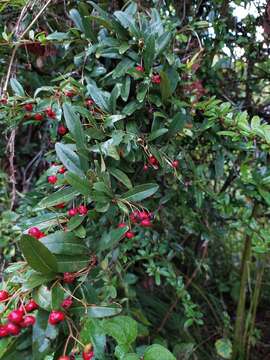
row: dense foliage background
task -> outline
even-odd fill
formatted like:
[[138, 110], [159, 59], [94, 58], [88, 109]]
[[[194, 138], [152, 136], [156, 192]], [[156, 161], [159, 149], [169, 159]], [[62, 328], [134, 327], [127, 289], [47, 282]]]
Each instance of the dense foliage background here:
[[230, 359], [234, 360], [265, 359], [269, 358], [269, 229], [270, 179], [268, 151], [270, 147], [269, 62], [270, 6], [266, 1], [223, 1], [217, 0], [147, 1], [6, 0], [0, 4], [0, 71], [1, 81], [0, 124], [2, 135], [0, 142], [0, 212], [1, 281], [0, 300], [0, 359], [11, 360], [17, 357], [36, 360], [69, 359], [167, 360], [180, 359]]

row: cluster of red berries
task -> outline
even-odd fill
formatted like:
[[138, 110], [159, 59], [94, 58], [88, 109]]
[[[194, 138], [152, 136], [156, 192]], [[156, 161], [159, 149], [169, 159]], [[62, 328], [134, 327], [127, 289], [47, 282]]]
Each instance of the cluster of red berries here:
[[86, 215], [88, 212], [88, 210], [86, 206], [84, 205], [79, 205], [78, 207], [70, 209], [69, 211], [68, 209], [68, 214], [71, 218], [72, 217], [78, 214], [82, 215]]
[[63, 276], [63, 279], [64, 283], [73, 283], [75, 279], [75, 277], [74, 273], [66, 272], [65, 272]]
[[39, 239], [45, 236], [46, 236], [41, 230], [36, 227], [33, 227], [29, 229], [28, 232], [29, 235], [37, 239]]
[[[55, 175], [49, 175], [47, 179], [48, 183], [53, 184], [55, 184], [58, 180], [57, 176]], [[59, 168], [57, 172], [57, 173], [62, 174], [63, 174], [68, 170], [63, 166]]]
[[152, 222], [151, 221], [153, 218], [153, 214], [144, 210], [143, 211], [135, 210], [130, 215], [130, 219], [132, 223], [137, 224], [143, 227], [150, 227], [152, 226]]
[[[57, 118], [56, 117], [56, 113], [53, 110], [52, 108], [47, 108], [45, 111], [45, 115], [50, 118], [53, 119]], [[33, 105], [32, 103], [28, 103], [24, 105], [24, 110], [28, 112], [32, 112], [33, 110]], [[34, 119], [38, 121], [42, 121], [44, 119], [44, 115], [41, 113], [37, 113], [34, 115]]]
[[[148, 160], [148, 164], [144, 164], [143, 169], [145, 171], [147, 171], [149, 167], [149, 165], [152, 166], [157, 169], [159, 165], [159, 163], [155, 156], [151, 155], [152, 156], [149, 156]], [[178, 169], [179, 164], [179, 160], [174, 160], [171, 162], [171, 166], [176, 169], [177, 167]]]
[[[135, 237], [135, 233], [130, 230], [129, 230], [125, 233], [125, 237], [129, 239], [131, 239]], [[123, 223], [119, 223], [118, 226], [118, 228], [123, 228], [128, 226], [127, 224], [122, 222]]]
[[152, 74], [151, 80], [153, 84], [160, 84], [161, 82], [161, 78], [159, 74], [154, 74], [153, 76]]
[[[87, 345], [86, 348], [83, 352], [82, 355], [83, 360], [92, 360], [94, 356], [94, 352], [90, 349], [90, 350], [87, 349]], [[71, 360], [75, 358], [72, 356], [63, 355], [59, 357], [58, 360]]]
[[[12, 310], [7, 317], [8, 321], [5, 325], [0, 325], [0, 338], [8, 336], [15, 336], [19, 334], [23, 328], [27, 328], [33, 326], [36, 320], [34, 316], [27, 314], [39, 308], [35, 301], [32, 298], [25, 306], [21, 305], [18, 309]], [[5, 301], [10, 297], [9, 293], [3, 289], [0, 293], [0, 302]]]

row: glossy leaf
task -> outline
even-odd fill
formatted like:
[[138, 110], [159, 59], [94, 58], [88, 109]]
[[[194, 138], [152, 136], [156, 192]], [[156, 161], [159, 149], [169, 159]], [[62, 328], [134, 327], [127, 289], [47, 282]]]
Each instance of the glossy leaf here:
[[41, 273], [48, 274], [52, 273], [57, 271], [57, 264], [55, 256], [38, 240], [30, 236], [24, 235], [20, 241], [20, 247], [25, 258], [30, 266], [35, 270]]
[[40, 239], [40, 242], [46, 246], [53, 254], [74, 255], [87, 254], [88, 250], [85, 244], [79, 239], [71, 232], [56, 231], [54, 233]]
[[151, 196], [156, 193], [158, 189], [158, 185], [153, 183], [149, 183], [149, 184], [138, 185], [136, 186], [132, 189], [121, 196], [121, 200], [122, 199], [129, 201], [135, 201], [133, 202], [141, 201]]

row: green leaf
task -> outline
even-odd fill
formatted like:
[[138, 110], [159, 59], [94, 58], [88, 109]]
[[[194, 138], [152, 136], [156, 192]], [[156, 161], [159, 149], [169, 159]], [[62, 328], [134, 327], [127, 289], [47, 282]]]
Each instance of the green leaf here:
[[38, 206], [39, 209], [51, 207], [63, 202], [65, 203], [70, 201], [74, 199], [75, 197], [79, 195], [79, 192], [75, 190], [71, 187], [68, 187], [64, 189], [61, 189], [50, 195], [41, 200]]
[[86, 344], [91, 343], [93, 346], [95, 355], [98, 359], [103, 357], [106, 344], [106, 337], [103, 329], [100, 324], [101, 321], [96, 319], [91, 318], [87, 318], [84, 322], [80, 334], [80, 339], [82, 343]]
[[161, 88], [161, 93], [163, 101], [166, 101], [172, 94], [171, 83], [169, 78], [167, 74], [163, 71], [160, 72], [161, 80], [160, 86]]
[[90, 257], [88, 256], [83, 255], [77, 256], [60, 255], [56, 255], [57, 260], [58, 272], [62, 273], [67, 272], [75, 272], [81, 270], [81, 269], [86, 267], [89, 263]]
[[10, 85], [15, 95], [23, 97], [25, 96], [25, 93], [23, 88], [21, 84], [14, 78], [13, 77], [10, 81]]
[[112, 337], [118, 342], [116, 343], [123, 345], [123, 344], [127, 344], [127, 345], [132, 343], [136, 340], [137, 334], [137, 322], [131, 318], [127, 316], [119, 316], [105, 321], [104, 320], [103, 327], [106, 333], [107, 334]]
[[103, 91], [99, 89], [96, 85], [92, 84], [88, 84], [87, 87], [88, 93], [96, 104], [98, 106], [103, 110], [107, 112], [109, 111], [109, 97], [110, 97], [109, 93]]
[[143, 58], [145, 70], [148, 74], [149, 73], [153, 65], [153, 64], [155, 57], [155, 39], [154, 35], [152, 35], [148, 37], [145, 43], [143, 53]]
[[122, 195], [121, 194], [121, 199], [123, 199], [129, 201], [133, 201], [135, 202], [143, 200], [155, 194], [158, 189], [158, 185], [153, 183], [147, 183], [149, 184], [144, 184], [136, 186], [131, 190]]
[[33, 297], [36, 302], [41, 308], [45, 310], [50, 311], [51, 307], [51, 296], [52, 296], [51, 292], [48, 287], [43, 285], [43, 286], [40, 287], [33, 292]]
[[65, 296], [65, 292], [64, 292], [63, 288], [62, 288], [58, 285], [54, 285], [51, 289], [51, 303], [50, 308], [54, 310], [61, 309], [61, 305], [63, 301]]
[[133, 186], [129, 178], [128, 177], [122, 170], [114, 168], [112, 168], [108, 170], [111, 174], [113, 176], [123, 184], [129, 189], [131, 189]]
[[71, 9], [69, 12], [70, 17], [71, 19], [79, 30], [83, 32], [84, 32], [84, 27], [82, 21], [82, 19], [78, 10], [74, 9]]
[[134, 61], [126, 57], [121, 60], [116, 67], [113, 72], [113, 78], [115, 79], [121, 77], [125, 75], [129, 69], [133, 67], [135, 63]]
[[140, 109], [143, 105], [139, 101], [135, 100], [133, 100], [130, 102], [123, 108], [122, 113], [124, 113], [124, 114], [129, 116], [133, 114], [136, 110]]
[[88, 250], [84, 243], [79, 239], [75, 237], [73, 233], [69, 232], [58, 231], [54, 233], [40, 239], [40, 241], [44, 245], [54, 254], [70, 255], [74, 255], [87, 254]]
[[72, 172], [68, 172], [65, 174], [65, 178], [71, 186], [81, 194], [85, 196], [89, 196], [91, 192], [90, 185], [90, 184], [86, 177], [82, 177]]
[[101, 240], [99, 244], [99, 250], [102, 251], [106, 250], [106, 249], [110, 248], [112, 249], [115, 245], [115, 244], [119, 242], [125, 233], [126, 232], [128, 231], [128, 226], [124, 227], [126, 228], [119, 228], [111, 230], [109, 233], [104, 232], [102, 236]]
[[124, 356], [122, 360], [140, 360], [140, 358], [137, 354], [133, 353], [135, 354], [131, 353], [129, 353], [125, 355]]
[[39, 286], [47, 283], [55, 279], [56, 274], [42, 274], [37, 272], [33, 272], [31, 275], [31, 276], [23, 285], [23, 289], [28, 290], [34, 289], [35, 288]]
[[155, 360], [159, 359], [166, 360], [176, 360], [176, 359], [172, 353], [164, 347], [158, 344], [154, 344], [147, 348], [147, 349], [144, 354], [144, 360]]
[[47, 214], [40, 215], [36, 217], [25, 220], [21, 225], [22, 229], [24, 230], [28, 229], [32, 227], [37, 227], [40, 229], [44, 229], [57, 225], [62, 222], [61, 218], [66, 216], [66, 214], [56, 213], [45, 213]]
[[34, 238], [27, 235], [23, 235], [20, 241], [20, 247], [23, 254], [30, 267], [39, 272], [46, 274], [57, 272], [57, 264], [55, 256], [38, 240]]
[[149, 138], [148, 136], [148, 141], [152, 141], [168, 132], [168, 129], [164, 128], [160, 128], [162, 129], [158, 129], [150, 133]]
[[87, 314], [90, 318], [102, 318], [109, 317], [117, 315], [122, 311], [122, 307], [120, 305], [116, 304], [115, 306], [99, 306], [93, 305], [86, 308], [82, 305], [74, 306], [69, 311], [73, 314], [80, 315], [82, 316]]
[[76, 113], [73, 106], [69, 103], [64, 103], [63, 106], [63, 111], [66, 124], [70, 132], [74, 138], [76, 142], [77, 149], [81, 149], [85, 148], [85, 137], [80, 119], [78, 115]]
[[145, 82], [141, 83], [140, 84], [138, 88], [136, 97], [139, 102], [142, 103], [144, 100], [147, 93], [149, 87], [148, 83], [143, 83]]
[[122, 100], [126, 102], [128, 99], [130, 92], [131, 79], [130, 76], [126, 76], [122, 84], [121, 94]]
[[83, 172], [79, 156], [70, 148], [69, 144], [56, 143], [55, 147], [56, 153], [58, 157], [63, 164], [69, 171], [74, 173], [80, 176], [84, 176], [84, 172]]
[[232, 344], [230, 340], [226, 338], [222, 338], [224, 339], [220, 339], [215, 342], [215, 347], [218, 354], [220, 356], [224, 359], [231, 359], [232, 351]]
[[77, 215], [75, 216], [73, 216], [69, 221], [67, 225], [67, 228], [70, 232], [71, 231], [75, 229], [80, 226], [83, 221], [84, 221], [85, 217], [86, 216]]
[[48, 322], [48, 312], [43, 310], [39, 310], [36, 317], [36, 322], [33, 328], [33, 333], [32, 337], [33, 341], [32, 347], [33, 355], [33, 360], [44, 360], [48, 354], [53, 353], [53, 341], [57, 338], [59, 330], [57, 326], [50, 325]]
[[124, 115], [112, 115], [107, 117], [106, 118], [104, 124], [105, 127], [112, 127], [114, 124], [115, 123], [127, 117]]
[[168, 45], [170, 43], [171, 37], [172, 37], [170, 32], [165, 32], [157, 39], [156, 44], [157, 52], [156, 50], [156, 55], [158, 55], [162, 53]]

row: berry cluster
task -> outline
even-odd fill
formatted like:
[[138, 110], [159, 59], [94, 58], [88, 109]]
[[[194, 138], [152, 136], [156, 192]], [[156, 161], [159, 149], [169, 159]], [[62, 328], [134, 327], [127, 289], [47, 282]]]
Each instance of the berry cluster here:
[[[45, 115], [49, 118], [54, 119], [56, 118], [56, 114], [53, 110], [52, 108], [48, 108], [43, 112], [45, 113], [38, 113], [34, 114], [34, 119], [38, 121], [42, 121], [44, 119], [44, 115]], [[27, 112], [32, 112], [33, 110], [33, 105], [32, 103], [28, 103], [24, 105], [24, 110]], [[29, 115], [31, 114], [27, 114], [26, 118], [29, 118]]]
[[130, 215], [130, 219], [132, 223], [140, 225], [141, 227], [145, 227], [145, 228], [153, 226], [151, 221], [153, 218], [153, 214], [148, 212], [144, 210], [143, 211], [135, 210]]
[[[32, 298], [29, 302], [24, 305], [22, 305], [17, 309], [13, 310], [8, 314], [7, 318], [8, 322], [4, 325], [0, 325], [0, 338], [19, 335], [22, 329], [30, 327], [34, 325], [36, 320], [34, 316], [27, 314], [39, 308], [35, 301]], [[0, 301], [6, 301], [10, 296], [8, 292], [3, 289], [0, 293]]]
[[78, 214], [82, 215], [86, 215], [88, 212], [88, 210], [86, 206], [84, 205], [80, 205], [77, 207], [73, 208], [69, 210], [68, 211], [68, 216], [72, 217]]

